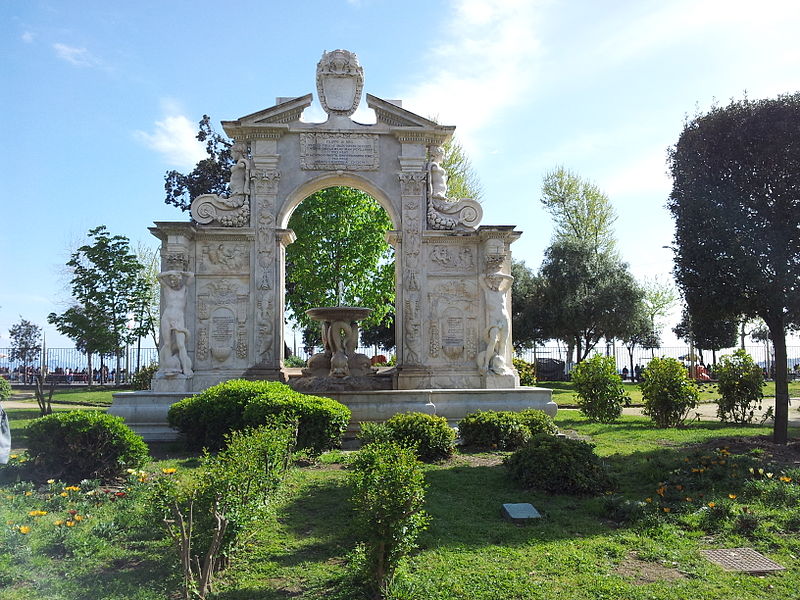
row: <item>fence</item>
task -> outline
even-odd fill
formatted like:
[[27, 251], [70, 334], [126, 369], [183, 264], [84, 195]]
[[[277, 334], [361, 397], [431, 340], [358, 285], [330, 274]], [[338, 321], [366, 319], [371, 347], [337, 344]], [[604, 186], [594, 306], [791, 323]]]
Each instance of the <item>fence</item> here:
[[[649, 349], [635, 348], [632, 357], [623, 345], [598, 345], [592, 352], [615, 357], [617, 368], [620, 373], [625, 366], [629, 371], [638, 364], [644, 368], [653, 357], [669, 357], [688, 362], [690, 358], [690, 346], [678, 346]], [[532, 363], [537, 358], [550, 358], [566, 362], [567, 356], [567, 348], [562, 345], [549, 345], [526, 350], [516, 356]], [[759, 345], [744, 346], [746, 351], [752, 356], [755, 362], [771, 373], [774, 365], [774, 352], [771, 346]], [[733, 354], [736, 348], [730, 348], [715, 352], [707, 350], [694, 349], [695, 363], [710, 366], [718, 362], [721, 356]], [[794, 370], [796, 365], [800, 365], [800, 346], [787, 346], [787, 365], [790, 371]]]
[[[66, 372], [69, 368], [74, 374], [88, 373], [88, 359], [86, 355], [73, 348], [46, 348], [36, 359], [26, 365], [34, 371], [40, 371], [42, 364], [46, 365], [46, 372], [50, 374]], [[128, 374], [136, 372], [138, 368], [158, 362], [158, 351], [154, 348], [145, 348], [127, 347], [122, 354], [120, 364], [120, 370], [123, 382], [127, 380]], [[112, 374], [116, 367], [116, 359], [114, 355], [107, 356], [92, 355], [92, 368], [97, 371], [94, 379], [102, 378], [106, 381], [115, 379]], [[20, 381], [20, 368], [24, 365], [18, 360], [14, 361], [10, 360], [11, 348], [0, 348], [0, 373], [13, 381]], [[85, 377], [76, 377], [73, 381], [85, 381]], [[101, 366], [105, 367], [104, 374], [100, 372]]]

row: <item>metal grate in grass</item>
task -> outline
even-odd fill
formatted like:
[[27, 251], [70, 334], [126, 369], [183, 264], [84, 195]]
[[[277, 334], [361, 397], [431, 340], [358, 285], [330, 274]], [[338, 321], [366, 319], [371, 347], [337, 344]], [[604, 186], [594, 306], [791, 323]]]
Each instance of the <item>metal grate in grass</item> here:
[[701, 550], [701, 553], [710, 561], [720, 566], [727, 571], [735, 571], [751, 573], [753, 574], [785, 570], [786, 568], [764, 556], [751, 548], [731, 548], [727, 549]]

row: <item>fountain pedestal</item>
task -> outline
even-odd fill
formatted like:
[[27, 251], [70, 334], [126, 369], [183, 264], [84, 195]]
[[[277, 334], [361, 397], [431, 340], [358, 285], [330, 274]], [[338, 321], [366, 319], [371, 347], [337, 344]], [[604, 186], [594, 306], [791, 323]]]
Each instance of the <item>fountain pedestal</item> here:
[[302, 370], [303, 377], [329, 377], [335, 379], [370, 376], [377, 372], [371, 366], [369, 357], [355, 352], [359, 338], [359, 329], [358, 322], [364, 319], [373, 311], [369, 308], [336, 306], [307, 309], [306, 314], [313, 319], [322, 323], [322, 334], [323, 352], [314, 355], [309, 359], [307, 367]]

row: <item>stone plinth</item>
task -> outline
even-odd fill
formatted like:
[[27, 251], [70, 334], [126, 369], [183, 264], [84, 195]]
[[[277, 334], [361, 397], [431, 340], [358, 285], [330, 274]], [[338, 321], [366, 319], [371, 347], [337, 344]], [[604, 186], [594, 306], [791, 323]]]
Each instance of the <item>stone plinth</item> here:
[[167, 417], [170, 406], [186, 397], [194, 395], [181, 392], [167, 392], [137, 391], [135, 392], [120, 392], [113, 394], [113, 402], [107, 413], [117, 416], [123, 417], [126, 425], [142, 436], [145, 441], [152, 442], [172, 441], [178, 439], [178, 432], [168, 426]]

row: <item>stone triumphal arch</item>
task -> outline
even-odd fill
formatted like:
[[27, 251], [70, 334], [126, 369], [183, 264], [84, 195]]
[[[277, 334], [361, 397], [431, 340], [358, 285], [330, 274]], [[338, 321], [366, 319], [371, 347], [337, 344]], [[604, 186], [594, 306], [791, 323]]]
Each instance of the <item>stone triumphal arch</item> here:
[[[395, 389], [446, 388], [514, 388], [519, 380], [511, 364], [510, 323], [511, 243], [521, 235], [510, 226], [481, 226], [482, 208], [475, 200], [447, 197], [446, 174], [441, 166], [441, 148], [456, 128], [439, 124], [403, 109], [401, 103], [366, 94], [367, 105], [376, 112], [376, 124], [358, 124], [350, 118], [360, 102], [364, 73], [355, 55], [340, 49], [325, 54], [317, 66], [317, 93], [328, 118], [324, 123], [305, 123], [299, 117], [312, 101], [312, 95], [279, 100], [275, 106], [221, 124], [234, 143], [229, 197], [206, 194], [192, 200], [192, 222], [160, 222], [150, 231], [162, 241], [162, 271], [168, 278], [162, 311], [184, 309], [183, 332], [169, 334], [169, 324], [162, 327], [160, 366], [153, 389], [190, 393], [234, 377], [281, 379], [284, 319], [284, 253], [295, 234], [286, 227], [294, 208], [312, 193], [330, 186], [348, 186], [367, 192], [386, 210], [395, 228], [386, 235], [396, 253], [396, 340], [398, 357]], [[175, 287], [186, 286], [183, 296], [175, 294]], [[173, 307], [184, 296], [185, 307]], [[183, 345], [190, 361], [182, 359]]]

